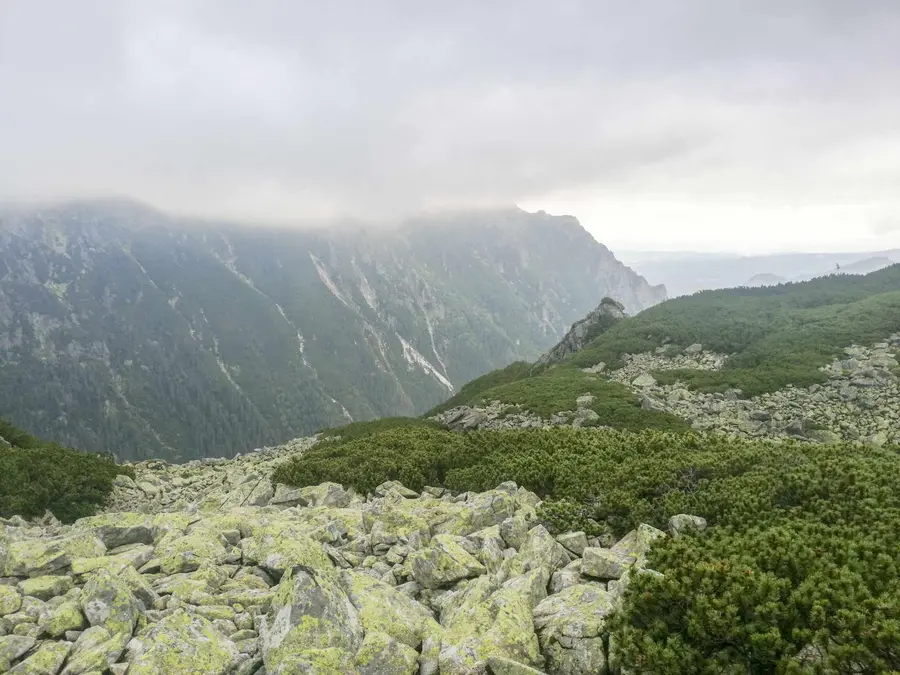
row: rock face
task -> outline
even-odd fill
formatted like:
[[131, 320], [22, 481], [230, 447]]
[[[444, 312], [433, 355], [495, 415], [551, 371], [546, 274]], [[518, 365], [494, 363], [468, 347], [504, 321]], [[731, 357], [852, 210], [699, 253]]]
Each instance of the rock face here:
[[[592, 308], [600, 293], [614, 298], [634, 313], [666, 299], [665, 288], [651, 286], [587, 233], [574, 218], [508, 209], [421, 218], [395, 228], [264, 231], [258, 227], [188, 222], [134, 203], [109, 200], [18, 210], [0, 209], [0, 389], [0, 409], [11, 422], [42, 437], [88, 451], [110, 451], [127, 460], [221, 456], [355, 420], [420, 413], [447, 399], [455, 387], [518, 359], [533, 360], [562, 337], [566, 328]], [[26, 392], [16, 384], [23, 376], [29, 381]]]
[[608, 297], [602, 300], [599, 306], [582, 319], [574, 323], [570, 329], [559, 343], [539, 358], [535, 365], [539, 367], [553, 364], [564, 360], [581, 349], [589, 342], [613, 326], [619, 321], [627, 317], [624, 305]]
[[[599, 548], [580, 531], [553, 536], [535, 520], [539, 497], [508, 481], [485, 493], [456, 495], [431, 487], [420, 495], [395, 482], [385, 483], [365, 498], [332, 483], [297, 490], [275, 485], [261, 492], [252, 477], [285, 455], [270, 451], [189, 467], [174, 467], [158, 461], [137, 466], [138, 483], [117, 485], [116, 505], [128, 504], [135, 510], [100, 514], [71, 524], [30, 525], [18, 517], [0, 523], [0, 673], [78, 675], [108, 672], [133, 675], [287, 675], [297, 673], [369, 675], [583, 674], [603, 672], [609, 662], [607, 620], [621, 600], [621, 586], [645, 565], [647, 550], [663, 533], [643, 525], [609, 549]], [[153, 492], [136, 487], [141, 481], [159, 487]], [[679, 531], [691, 518], [679, 515]], [[172, 475], [185, 476], [177, 487]]]
[[678, 369], [719, 370], [727, 361], [727, 355], [711, 353], [698, 344], [688, 348], [680, 356], [669, 356], [664, 348], [652, 353], [627, 355], [625, 367], [610, 373], [611, 378], [628, 386], [643, 397], [645, 407], [667, 411], [691, 421], [696, 430], [723, 433], [741, 437], [807, 440], [821, 443], [852, 442], [871, 445], [900, 444], [900, 371], [898, 367], [900, 333], [869, 347], [855, 346], [845, 348], [843, 357], [822, 368], [829, 378], [825, 384], [814, 384], [807, 388], [792, 387], [747, 399], [737, 390], [709, 394], [692, 391], [681, 385], [659, 385], [650, 372]]

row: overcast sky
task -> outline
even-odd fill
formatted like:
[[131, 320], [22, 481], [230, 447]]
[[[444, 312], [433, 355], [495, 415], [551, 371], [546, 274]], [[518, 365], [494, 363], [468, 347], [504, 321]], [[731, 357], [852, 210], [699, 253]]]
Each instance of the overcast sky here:
[[615, 248], [762, 251], [900, 247], [900, 0], [452, 0], [316, 0], [0, 0], [0, 200], [92, 195], [129, 195], [170, 210], [260, 221], [296, 221], [343, 215], [388, 219], [423, 209], [513, 204], [576, 216], [601, 241]]

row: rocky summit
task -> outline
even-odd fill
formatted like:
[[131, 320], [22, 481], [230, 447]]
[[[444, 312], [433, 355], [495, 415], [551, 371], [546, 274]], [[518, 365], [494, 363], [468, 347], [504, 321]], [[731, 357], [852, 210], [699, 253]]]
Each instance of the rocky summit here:
[[[615, 645], [609, 643], [605, 625], [634, 574], [659, 574], [645, 567], [647, 551], [665, 533], [644, 524], [617, 542], [587, 537], [582, 531], [552, 536], [535, 515], [539, 497], [509, 481], [488, 492], [453, 494], [442, 488], [425, 487], [420, 494], [388, 481], [364, 497], [331, 482], [297, 489], [268, 483], [270, 467], [315, 442], [308, 438], [280, 448], [268, 448], [229, 460], [198, 461], [178, 466], [155, 460], [134, 465], [136, 480], [120, 476], [108, 511], [63, 526], [49, 514], [35, 523], [15, 516], [0, 523], [0, 671], [18, 675], [155, 674], [287, 675], [296, 673], [382, 675], [495, 673], [495, 675], [615, 673]], [[672, 537], [706, 525], [701, 518], [681, 514], [670, 521]]]

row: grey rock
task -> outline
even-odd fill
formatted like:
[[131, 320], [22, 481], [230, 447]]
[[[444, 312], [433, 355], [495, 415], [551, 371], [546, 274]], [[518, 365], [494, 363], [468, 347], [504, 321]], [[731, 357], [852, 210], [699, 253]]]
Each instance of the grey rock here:
[[674, 538], [678, 538], [683, 534], [687, 532], [700, 532], [706, 529], [707, 523], [705, 519], [698, 516], [686, 514], [679, 514], [671, 517], [668, 522], [668, 530], [670, 535]]

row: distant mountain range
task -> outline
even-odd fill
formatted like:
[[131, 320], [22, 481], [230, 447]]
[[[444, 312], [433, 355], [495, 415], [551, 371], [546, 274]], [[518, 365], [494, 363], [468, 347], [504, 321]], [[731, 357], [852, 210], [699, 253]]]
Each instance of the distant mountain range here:
[[112, 452], [123, 458], [182, 458], [227, 455], [303, 435], [341, 422], [423, 412], [478, 375], [522, 358], [533, 359], [564, 336], [570, 324], [608, 295], [633, 313], [666, 299], [665, 288], [651, 286], [587, 233], [575, 219], [512, 209], [414, 219], [394, 229], [281, 230], [179, 219], [126, 200], [0, 211], [0, 416], [33, 433], [87, 450]]
[[700, 290], [775, 284], [790, 281], [804, 281], [817, 277], [835, 273], [866, 274], [883, 268], [900, 261], [900, 249], [883, 251], [838, 253], [795, 253], [771, 255], [741, 256], [734, 254], [683, 252], [625, 251], [617, 252], [620, 259], [651, 282], [665, 284], [670, 297], [690, 294]]

